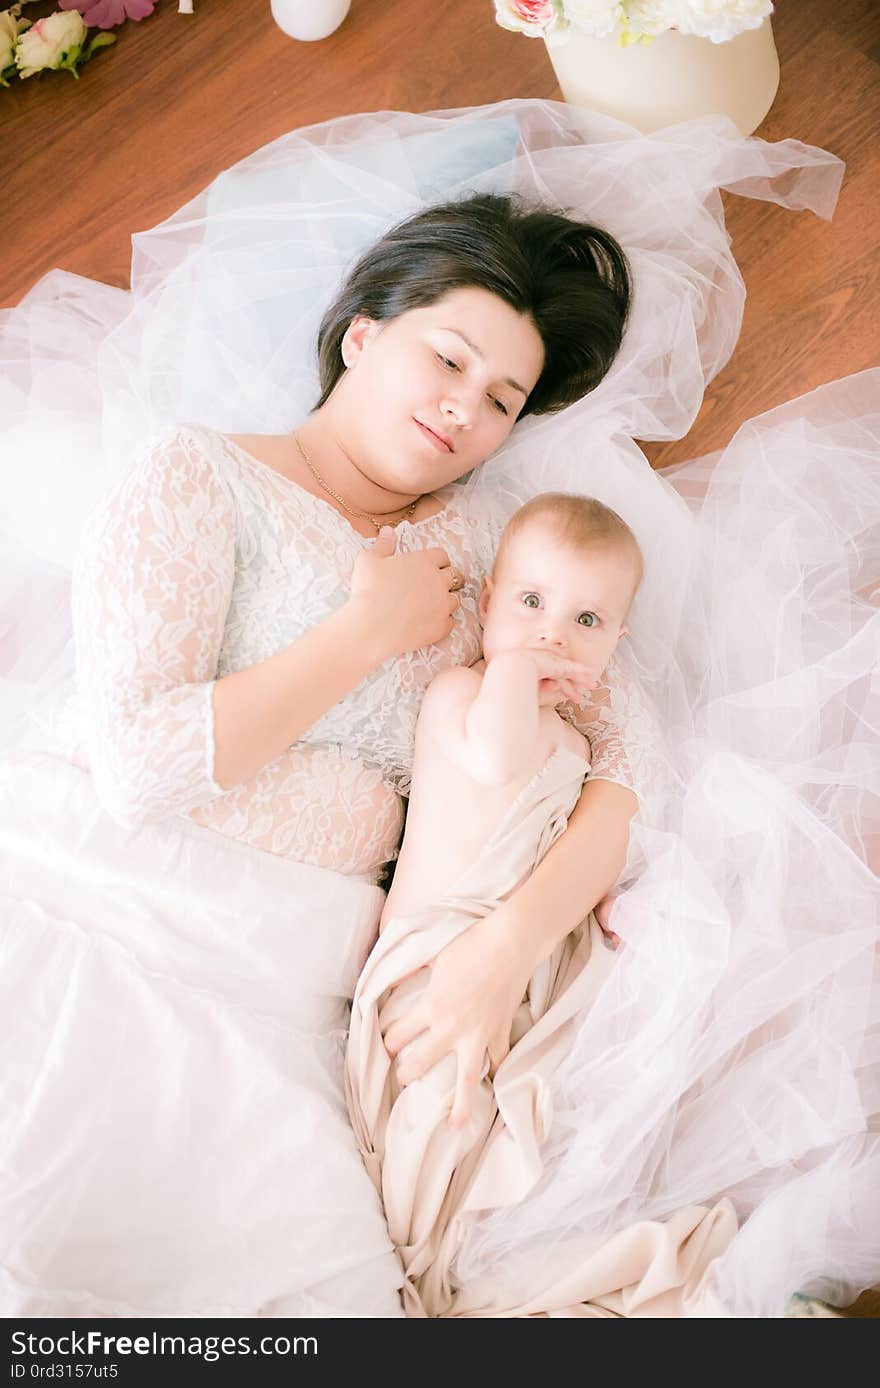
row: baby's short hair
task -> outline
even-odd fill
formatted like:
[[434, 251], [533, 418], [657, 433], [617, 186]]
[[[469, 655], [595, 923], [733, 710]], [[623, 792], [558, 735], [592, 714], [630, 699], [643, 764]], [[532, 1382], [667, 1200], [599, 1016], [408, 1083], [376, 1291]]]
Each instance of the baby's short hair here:
[[634, 574], [632, 594], [636, 591], [643, 577], [644, 563], [641, 550], [634, 533], [618, 513], [597, 499], [589, 496], [560, 492], [546, 492], [536, 496], [517, 510], [508, 522], [503, 532], [494, 563], [493, 572], [497, 571], [509, 542], [531, 524], [537, 521], [548, 521], [561, 542], [578, 549], [586, 549], [596, 546], [620, 549], [627, 553], [632, 563]]

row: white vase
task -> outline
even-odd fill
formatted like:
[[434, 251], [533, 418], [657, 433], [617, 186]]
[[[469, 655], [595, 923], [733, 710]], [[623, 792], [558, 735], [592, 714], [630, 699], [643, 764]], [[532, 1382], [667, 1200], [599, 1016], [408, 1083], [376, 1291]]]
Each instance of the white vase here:
[[327, 37], [339, 27], [349, 11], [351, 0], [271, 0], [271, 12], [278, 26], [289, 36], [302, 41], [315, 41]]
[[547, 47], [565, 101], [616, 117], [647, 133], [682, 121], [713, 113], [730, 115], [744, 136], [752, 133], [770, 109], [779, 84], [779, 63], [769, 18], [757, 29], [747, 30], [722, 44], [667, 29], [648, 43], [641, 42], [622, 47], [616, 37], [596, 39], [573, 27], [568, 42]]

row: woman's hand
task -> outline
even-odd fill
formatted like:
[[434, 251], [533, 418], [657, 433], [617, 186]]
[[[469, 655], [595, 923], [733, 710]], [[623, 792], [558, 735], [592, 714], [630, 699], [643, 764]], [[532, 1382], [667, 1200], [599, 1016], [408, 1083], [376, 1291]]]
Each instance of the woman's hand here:
[[616, 894], [611, 893], [604, 896], [596, 906], [594, 912], [597, 922], [606, 938], [615, 950], [621, 943], [619, 935], [613, 930], [611, 923], [613, 910], [618, 898]]
[[402, 1085], [417, 1079], [452, 1051], [457, 1059], [456, 1088], [449, 1120], [450, 1127], [461, 1127], [469, 1116], [475, 1091], [480, 1082], [487, 1053], [492, 1076], [509, 1050], [512, 1021], [524, 996], [535, 962], [512, 949], [503, 906], [474, 924], [438, 954], [431, 968], [429, 981], [419, 1001], [406, 1016], [390, 1026], [383, 1039], [392, 1059], [406, 1046], [406, 1054], [400, 1058], [396, 1075]]
[[[404, 1086], [419, 1078], [451, 1052], [457, 1059], [456, 1088], [449, 1121], [451, 1127], [462, 1127], [469, 1115], [487, 1054], [491, 1077], [509, 1052], [512, 1024], [534, 970], [535, 960], [512, 948], [512, 935], [505, 917], [506, 904], [502, 904], [493, 913], [472, 925], [438, 955], [430, 969], [429, 981], [419, 1001], [385, 1032], [383, 1039], [390, 1058], [398, 1057], [397, 1081]], [[603, 918], [597, 922], [615, 950], [621, 942], [608, 923], [615, 896], [603, 899]]]
[[364, 615], [364, 620], [372, 634], [381, 660], [439, 642], [450, 634], [460, 597], [451, 590], [456, 575], [444, 550], [433, 548], [401, 554], [395, 553], [396, 538], [392, 527], [383, 527], [373, 546], [358, 554], [352, 574], [350, 601], [357, 602]]

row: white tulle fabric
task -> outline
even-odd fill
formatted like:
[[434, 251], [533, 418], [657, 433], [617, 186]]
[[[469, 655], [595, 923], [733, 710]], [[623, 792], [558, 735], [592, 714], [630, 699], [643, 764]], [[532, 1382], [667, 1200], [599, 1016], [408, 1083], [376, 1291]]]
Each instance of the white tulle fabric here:
[[672, 592], [682, 582], [683, 602], [662, 628], [668, 655], [651, 681], [675, 780], [655, 815], [641, 814], [632, 835], [642, 870], [615, 908], [614, 927], [625, 941], [610, 979], [589, 1010], [545, 1097], [554, 1114], [541, 1179], [524, 1202], [474, 1222], [457, 1262], [457, 1286], [478, 1285], [495, 1267], [516, 1268], [523, 1288], [538, 1285], [571, 1239], [602, 1240], [642, 1219], [665, 1219], [689, 1205], [730, 1198], [743, 1227], [713, 1271], [713, 1289], [737, 1316], [782, 1316], [788, 1296], [797, 1286], [842, 1303], [880, 1276], [880, 1012], [877, 881], [867, 865], [877, 842], [880, 770], [877, 745], [880, 539], [880, 371], [837, 382], [743, 427], [724, 454], [650, 480], [689, 511], [662, 573]]
[[[555, 1116], [544, 1154], [544, 1176], [520, 1205], [474, 1223], [456, 1266], [461, 1279], [554, 1261], [569, 1234], [596, 1238], [728, 1195], [742, 1227], [715, 1268], [715, 1291], [734, 1315], [779, 1316], [794, 1290], [818, 1290], [833, 1300], [879, 1278], [877, 884], [867, 865], [878, 826], [876, 612], [869, 602], [878, 571], [878, 383], [874, 372], [825, 388], [744, 427], [725, 454], [660, 475], [651, 471], [633, 439], [681, 437], [695, 417], [705, 386], [734, 350], [745, 293], [722, 221], [721, 188], [830, 216], [843, 168], [826, 153], [789, 141], [743, 140], [720, 118], [644, 135], [562, 104], [511, 101], [494, 107], [416, 116], [395, 113], [341, 119], [282, 138], [221, 176], [168, 222], [135, 238], [130, 293], [54, 271], [1, 324], [3, 728], [22, 745], [19, 716], [44, 688], [68, 693], [69, 585], [86, 518], [115, 486], [136, 488], [134, 461], [186, 420], [208, 427], [188, 466], [210, 469], [218, 515], [204, 518], [226, 555], [184, 579], [213, 621], [181, 644], [164, 674], [107, 641], [88, 688], [93, 707], [69, 717], [71, 746], [95, 758], [95, 780], [73, 767], [47, 776], [61, 800], [51, 820], [34, 810], [22, 835], [9, 797], [0, 829], [4, 854], [15, 865], [2, 905], [24, 962], [6, 973], [10, 1012], [24, 1016], [10, 1073], [35, 1077], [13, 1091], [12, 1112], [28, 1099], [5, 1209], [22, 1201], [17, 1179], [48, 1201], [56, 1187], [52, 1108], [33, 1055], [61, 1050], [48, 1045], [55, 1016], [77, 1017], [82, 1058], [100, 1051], [96, 1029], [113, 1012], [113, 976], [62, 966], [59, 927], [37, 889], [53, 881], [71, 931], [85, 942], [103, 937], [129, 876], [127, 855], [168, 836], [131, 898], [148, 939], [166, 951], [191, 936], [194, 893], [190, 857], [174, 844], [214, 843], [248, 865], [251, 908], [261, 913], [261, 865], [283, 868], [292, 901], [298, 873], [321, 870], [283, 859], [326, 831], [256, 806], [301, 804], [300, 775], [360, 804], [387, 796], [388, 820], [375, 832], [335, 824], [327, 830], [347, 868], [371, 867], [396, 832], [407, 740], [395, 713], [383, 722], [382, 756], [356, 731], [357, 714], [285, 760], [256, 796], [237, 805], [211, 783], [210, 662], [230, 662], [267, 636], [262, 624], [233, 636], [235, 568], [224, 527], [245, 516], [256, 487], [273, 488], [272, 523], [257, 542], [280, 553], [285, 507], [310, 506], [308, 563], [328, 582], [345, 572], [341, 522], [257, 477], [217, 436], [289, 429], [302, 419], [319, 393], [312, 344], [325, 305], [349, 266], [378, 233], [427, 202], [476, 190], [517, 190], [607, 226], [628, 250], [635, 280], [634, 313], [618, 361], [597, 391], [559, 416], [529, 419], [456, 490], [450, 547], [464, 545], [462, 527], [475, 523], [469, 575], [519, 501], [548, 487], [590, 492], [631, 522], [646, 555], [645, 577], [626, 640], [590, 717], [595, 773], [605, 766], [637, 786], [640, 806], [616, 927], [625, 942], [546, 1098]], [[163, 1016], [144, 1005], [125, 1038], [160, 1073], [173, 1047], [180, 1089], [228, 1114], [233, 1144], [259, 1131], [261, 1148], [243, 1142], [237, 1188], [278, 1176], [264, 1165], [279, 1112], [297, 1112], [310, 1083], [274, 1052], [263, 1057], [259, 1095], [277, 1082], [273, 1104], [255, 1101], [249, 1066], [237, 1064], [240, 1005], [233, 980], [218, 1007], [227, 1039], [206, 1065], [197, 1027], [175, 1000], [202, 986], [187, 952]], [[59, 1258], [69, 1288], [115, 1287], [125, 1305], [142, 1305], [137, 1229], [117, 1240], [81, 1181], [101, 1235], [72, 1254], [50, 1219], [28, 1245], [7, 1245], [7, 1272], [31, 1286], [54, 1286], [50, 1271]], [[309, 1014], [306, 980], [321, 969], [340, 995], [350, 985], [340, 932], [310, 936], [327, 913], [342, 909], [330, 890], [282, 949], [274, 933], [252, 937], [265, 971], [247, 1007], [272, 1009], [266, 960], [299, 990], [291, 996], [286, 1023]], [[152, 1189], [195, 1190], [192, 1147], [179, 1140], [180, 1110], [139, 1101], [130, 1086], [102, 1111], [102, 1130], [150, 1134]], [[79, 588], [78, 621], [99, 652], [105, 615], [154, 661], [162, 643], [130, 609], [112, 611], [97, 584]], [[163, 1203], [150, 1200], [154, 1289], [185, 1247], [211, 1260], [197, 1217], [163, 1226]], [[117, 800], [122, 827], [93, 805], [85, 822], [107, 849], [99, 870], [85, 882], [71, 870], [82, 838], [71, 776]], [[246, 1197], [225, 1206], [225, 1229], [258, 1263], [267, 1228]], [[337, 1273], [310, 1235], [290, 1291]], [[210, 1195], [225, 1178], [219, 1127], [198, 1167]], [[121, 730], [115, 748], [79, 743], [84, 715]], [[67, 1140], [70, 1171], [92, 1172], [85, 1119]], [[151, 720], [184, 713], [172, 739], [147, 756]], [[113, 1166], [121, 1210], [134, 1208], [139, 1181]], [[227, 1263], [201, 1288], [201, 1306], [218, 1304]], [[305, 1140], [286, 1175], [324, 1160]], [[379, 1257], [375, 1241], [351, 1252], [349, 1271]], [[322, 566], [313, 561], [319, 535], [336, 526]], [[75, 1090], [87, 1117], [97, 1099], [82, 1078]], [[332, 1178], [317, 1200], [318, 1223], [336, 1197]], [[139, 969], [138, 997], [150, 999], [152, 967]], [[318, 1143], [340, 1141], [336, 1129], [314, 1127]], [[123, 775], [117, 760], [134, 753], [138, 766]]]

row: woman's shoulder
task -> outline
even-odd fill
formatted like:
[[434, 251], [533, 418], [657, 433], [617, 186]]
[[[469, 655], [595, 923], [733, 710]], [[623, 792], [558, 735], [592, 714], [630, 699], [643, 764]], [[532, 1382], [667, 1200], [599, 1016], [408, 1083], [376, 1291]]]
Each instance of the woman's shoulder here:
[[132, 453], [129, 466], [98, 508], [99, 514], [108, 508], [112, 511], [119, 505], [132, 506], [162, 503], [173, 506], [189, 499], [208, 496], [213, 506], [231, 498], [232, 491], [219, 446], [220, 435], [203, 425], [176, 422], [162, 425], [145, 435]]
[[222, 474], [224, 470], [224, 436], [208, 426], [191, 422], [169, 422], [158, 427], [146, 437], [135, 459], [136, 468], [148, 473], [171, 471], [179, 475], [190, 474], [205, 477], [210, 474]]
[[198, 423], [184, 421], [166, 422], [158, 427], [147, 436], [141, 451], [141, 457], [164, 456], [177, 452], [191, 452], [208, 457], [215, 456], [221, 444], [223, 436], [213, 429]]
[[232, 532], [236, 510], [234, 494], [216, 463], [212, 445], [213, 431], [195, 425], [166, 424], [146, 434], [132, 451], [128, 467], [99, 498], [85, 521], [79, 553], [79, 569], [87, 567], [92, 556], [108, 545], [129, 546], [133, 536], [160, 533], [171, 535], [218, 533], [224, 536]]

